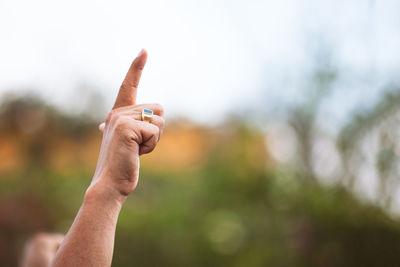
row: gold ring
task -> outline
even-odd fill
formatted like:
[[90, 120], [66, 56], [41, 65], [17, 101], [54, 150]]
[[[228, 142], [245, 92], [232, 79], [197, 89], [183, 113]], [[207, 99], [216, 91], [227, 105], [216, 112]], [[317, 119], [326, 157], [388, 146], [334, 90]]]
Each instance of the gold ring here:
[[153, 111], [149, 109], [143, 109], [142, 112], [142, 121], [144, 121], [150, 123], [152, 119], [153, 115]]

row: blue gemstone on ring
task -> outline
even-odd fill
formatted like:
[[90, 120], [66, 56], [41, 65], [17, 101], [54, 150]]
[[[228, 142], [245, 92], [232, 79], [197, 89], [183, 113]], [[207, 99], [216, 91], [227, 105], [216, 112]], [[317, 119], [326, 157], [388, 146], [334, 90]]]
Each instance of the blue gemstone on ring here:
[[149, 115], [153, 115], [153, 111], [148, 109], [143, 109], [143, 113], [145, 113]]

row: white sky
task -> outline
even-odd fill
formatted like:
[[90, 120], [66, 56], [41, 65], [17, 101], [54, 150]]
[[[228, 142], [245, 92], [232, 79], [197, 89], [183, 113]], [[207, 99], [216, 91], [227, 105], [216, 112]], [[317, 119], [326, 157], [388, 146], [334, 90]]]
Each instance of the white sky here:
[[300, 85], [305, 73], [312, 68], [311, 52], [308, 46], [310, 37], [318, 33], [329, 41], [334, 53], [335, 62], [350, 74], [338, 83], [336, 92], [326, 101], [326, 111], [336, 120], [342, 120], [351, 109], [360, 104], [376, 99], [382, 85], [396, 77], [400, 64], [399, 1], [391, 0], [384, 1], [338, 0], [327, 1], [309, 0], [300, 1], [292, 0], [269, 1], [253, 0], [214, 0], [192, 1], [186, 0], [108, 1], [0, 0], [0, 93], [16, 90], [32, 90], [44, 96], [46, 100], [69, 110], [82, 109], [85, 104], [78, 88], [83, 84], [92, 86], [105, 97], [107, 110], [111, 107], [120, 84], [132, 60], [143, 46], [149, 51], [149, 58], [139, 90], [139, 102], [161, 102], [169, 115], [185, 114], [201, 121], [216, 120], [234, 109], [253, 106], [261, 108], [296, 102], [301, 98], [302, 89]]

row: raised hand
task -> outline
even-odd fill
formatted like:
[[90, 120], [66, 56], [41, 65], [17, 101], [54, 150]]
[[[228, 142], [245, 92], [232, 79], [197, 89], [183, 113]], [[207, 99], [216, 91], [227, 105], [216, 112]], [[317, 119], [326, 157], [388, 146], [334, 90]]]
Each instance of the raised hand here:
[[[121, 208], [126, 196], [134, 190], [137, 184], [139, 175], [139, 156], [152, 151], [158, 143], [164, 126], [163, 111], [161, 106], [156, 104], [135, 105], [137, 89], [142, 71], [145, 65], [148, 53], [143, 49], [133, 62], [121, 86], [112, 111], [108, 115], [106, 121], [98, 127], [104, 132], [101, 148], [95, 173], [91, 184], [86, 192], [82, 206], [58, 251], [52, 265], [54, 267], [76, 266], [97, 267], [107, 267], [111, 265], [116, 225]], [[140, 120], [144, 108], [152, 110], [154, 115], [149, 123]]]
[[[108, 115], [106, 121], [98, 127], [103, 131], [103, 137], [101, 149], [95, 174], [89, 190], [96, 187], [102, 187], [109, 190], [111, 196], [115, 195], [118, 199], [122, 199], [132, 192], [137, 185], [139, 173], [139, 155], [151, 152], [155, 147], [159, 140], [164, 127], [163, 110], [160, 104], [149, 104], [135, 105], [136, 101], [137, 90], [139, 83], [142, 71], [145, 65], [147, 57], [147, 52], [142, 50], [132, 64], [121, 86], [112, 111]], [[141, 121], [141, 113], [144, 108], [153, 110], [154, 114], [151, 123]]]

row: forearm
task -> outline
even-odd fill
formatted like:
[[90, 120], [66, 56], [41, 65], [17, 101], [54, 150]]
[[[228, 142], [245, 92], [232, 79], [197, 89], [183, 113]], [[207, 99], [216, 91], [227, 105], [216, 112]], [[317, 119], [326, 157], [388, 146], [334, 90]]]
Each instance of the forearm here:
[[87, 191], [82, 205], [76, 217], [74, 222], [60, 247], [52, 264], [53, 267], [80, 266], [97, 266], [95, 267], [111, 266], [113, 252], [115, 232], [117, 222], [122, 203], [121, 199], [117, 199], [104, 188], [100, 186], [95, 187], [91, 187]]

